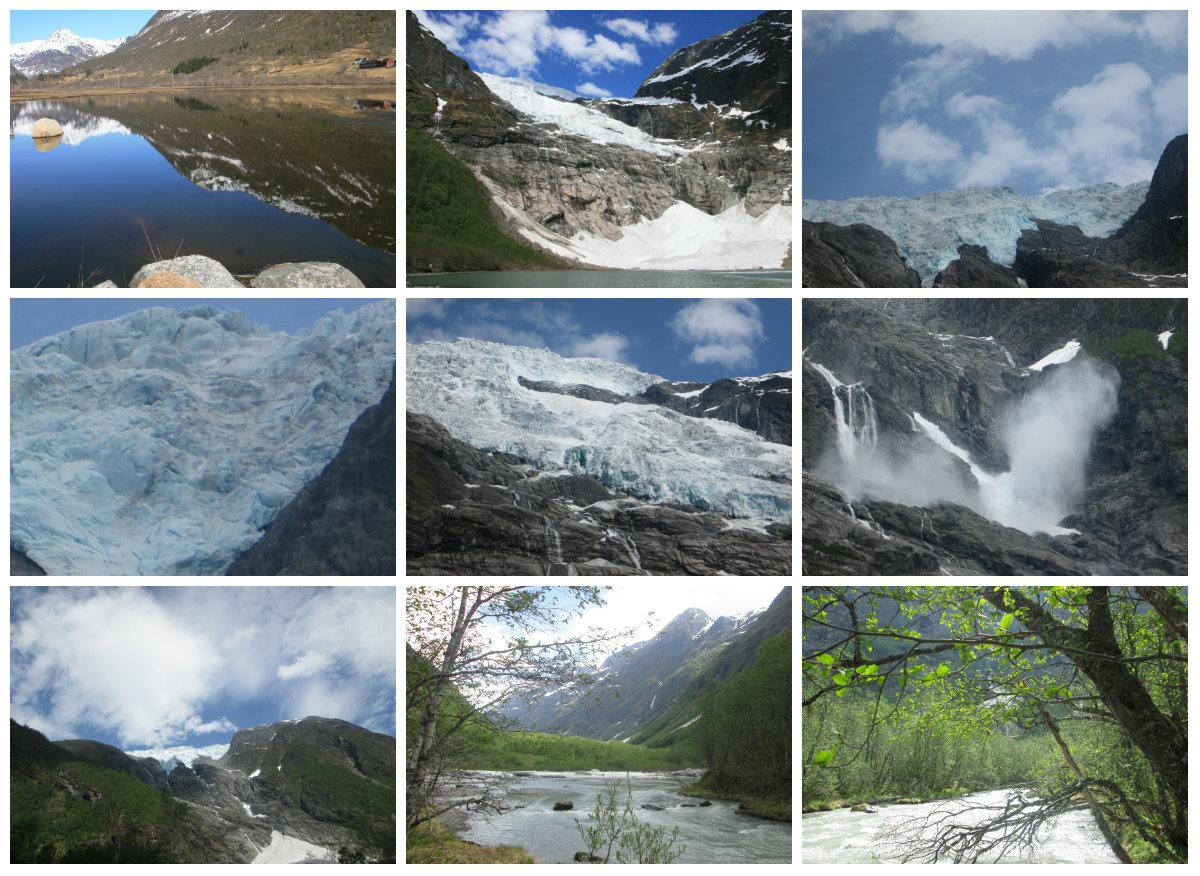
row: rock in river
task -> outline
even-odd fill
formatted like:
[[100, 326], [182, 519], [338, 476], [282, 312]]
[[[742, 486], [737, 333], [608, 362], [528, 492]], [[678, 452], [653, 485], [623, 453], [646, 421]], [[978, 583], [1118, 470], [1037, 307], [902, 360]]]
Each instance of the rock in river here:
[[47, 118], [42, 118], [34, 122], [32, 130], [32, 137], [36, 139], [43, 138], [59, 137], [63, 135], [63, 129], [57, 121]]
[[289, 288], [363, 288], [363, 283], [348, 269], [338, 264], [326, 262], [281, 263], [263, 270], [251, 283], [252, 288], [284, 287]]
[[156, 274], [168, 271], [197, 283], [206, 288], [243, 288], [228, 270], [216, 260], [203, 255], [188, 255], [160, 261], [144, 266], [135, 273], [130, 283], [130, 288], [137, 288], [148, 278]]

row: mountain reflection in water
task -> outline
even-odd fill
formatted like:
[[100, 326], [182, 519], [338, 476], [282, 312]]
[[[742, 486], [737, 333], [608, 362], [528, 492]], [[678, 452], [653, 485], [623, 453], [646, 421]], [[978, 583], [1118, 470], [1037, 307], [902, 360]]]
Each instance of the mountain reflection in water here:
[[[13, 103], [11, 108], [12, 146], [12, 286], [75, 286], [90, 272], [89, 286], [108, 278], [123, 286], [138, 268], [153, 260], [150, 245], [164, 257], [197, 253], [217, 259], [235, 274], [253, 273], [280, 262], [329, 261], [346, 266], [368, 286], [395, 286], [396, 214], [396, 135], [393, 89], [302, 88], [296, 89], [191, 90], [185, 93], [103, 96]], [[51, 154], [38, 154], [30, 137], [33, 122], [42, 117], [58, 120], [64, 129], [63, 145]], [[367, 106], [373, 102], [391, 105], [393, 112]]]

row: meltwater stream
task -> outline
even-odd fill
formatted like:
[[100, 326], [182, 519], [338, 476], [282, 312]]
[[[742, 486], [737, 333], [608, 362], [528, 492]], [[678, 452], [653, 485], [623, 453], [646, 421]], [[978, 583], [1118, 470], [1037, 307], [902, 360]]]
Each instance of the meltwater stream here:
[[[888, 851], [889, 840], [886, 835], [905, 822], [937, 812], [959, 813], [973, 805], [1003, 806], [1008, 797], [1016, 793], [1012, 788], [984, 792], [957, 799], [910, 805], [879, 805], [877, 813], [852, 812], [848, 809], [804, 815], [802, 825], [801, 860], [806, 864], [896, 863], [901, 860], [902, 854]], [[996, 862], [995, 855], [980, 858], [980, 863], [1067, 863], [1086, 864], [1119, 863], [1087, 811], [1074, 811], [1048, 823], [1037, 835], [1037, 844], [1023, 852], [1014, 849], [1007, 852]], [[977, 823], [997, 811], [956, 814], [953, 819], [960, 823]]]
[[[635, 815], [640, 822], [666, 827], [669, 832], [678, 825], [680, 843], [686, 844], [686, 851], [674, 864], [791, 863], [792, 825], [737, 814], [737, 802], [714, 800], [711, 806], [701, 807], [702, 800], [677, 794], [682, 780], [644, 773], [630, 775]], [[468, 812], [468, 828], [459, 832], [459, 838], [487, 846], [514, 845], [522, 847], [539, 863], [572, 863], [575, 853], [586, 849], [576, 825], [577, 821], [587, 823], [587, 813], [595, 808], [596, 793], [604, 791], [605, 782], [619, 781], [624, 789], [625, 774], [596, 772], [583, 774], [567, 773], [519, 777], [509, 794], [511, 801], [520, 808], [485, 819], [482, 815]], [[552, 811], [556, 801], [571, 801], [572, 811]], [[643, 803], [663, 806], [662, 810], [641, 809]], [[624, 803], [624, 790], [619, 800]]]

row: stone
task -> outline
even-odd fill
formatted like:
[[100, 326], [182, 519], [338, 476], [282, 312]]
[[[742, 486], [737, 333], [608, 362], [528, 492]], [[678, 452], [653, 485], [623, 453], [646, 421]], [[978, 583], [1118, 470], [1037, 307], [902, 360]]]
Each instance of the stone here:
[[884, 287], [921, 287], [919, 274], [907, 265], [899, 253], [895, 242], [885, 234], [872, 226], [860, 223], [847, 226], [802, 220], [802, 286], [807, 287], [840, 288]]
[[155, 274], [170, 272], [194, 282], [203, 288], [244, 288], [222, 264], [211, 258], [201, 255], [186, 255], [145, 265], [136, 272], [130, 282], [130, 288], [138, 288], [144, 280]]
[[664, 811], [666, 807], [658, 804], [648, 803], [644, 803], [639, 807], [646, 810], [657, 811]]
[[162, 271], [151, 275], [140, 282], [137, 288], [202, 288], [200, 284], [183, 277], [172, 271]]
[[849, 811], [856, 812], [869, 813], [873, 814], [878, 812], [878, 810], [865, 804], [858, 804], [851, 807]]
[[1009, 268], [997, 264], [991, 260], [985, 247], [969, 244], [964, 244], [958, 248], [959, 258], [953, 261], [936, 276], [933, 287], [958, 287], [981, 288], [1004, 287], [1016, 288], [1020, 286], [1016, 274]]
[[575, 852], [574, 860], [578, 862], [593, 863], [601, 862], [603, 859], [597, 856], [584, 851]]
[[558, 801], [554, 803], [553, 811], [568, 811], [573, 809], [573, 801]]
[[47, 118], [41, 118], [34, 122], [32, 130], [32, 137], [36, 139], [42, 138], [61, 137], [64, 132], [62, 127], [57, 121]]
[[327, 262], [306, 262], [302, 263], [285, 263], [265, 268], [251, 283], [251, 288], [364, 288], [364, 284], [351, 272], [343, 266]]
[[111, 280], [105, 280], [105, 281], [90, 288], [120, 288]]

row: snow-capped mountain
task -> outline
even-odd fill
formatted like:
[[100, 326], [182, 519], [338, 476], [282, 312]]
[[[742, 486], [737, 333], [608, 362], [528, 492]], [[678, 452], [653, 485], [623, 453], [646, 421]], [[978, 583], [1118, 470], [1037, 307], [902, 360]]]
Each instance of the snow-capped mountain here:
[[[638, 397], [663, 379], [604, 359], [565, 359], [551, 352], [462, 338], [453, 343], [437, 341], [407, 345], [407, 409], [434, 417], [457, 438], [477, 447], [513, 454], [544, 471], [591, 475], [607, 486], [660, 503], [678, 502], [730, 516], [791, 521], [791, 450], [787, 446], [766, 441], [746, 425], [751, 421], [749, 403], [744, 415], [738, 407], [741, 424], [687, 415]], [[610, 392], [610, 397], [595, 393], [568, 394], [574, 384]], [[686, 384], [690, 389], [672, 391], [671, 395], [701, 394], [705, 384]]]
[[992, 261], [1010, 267], [1016, 258], [1017, 242], [1023, 230], [1036, 228], [1036, 218], [1077, 227], [1091, 237], [1105, 236], [1117, 230], [1136, 211], [1146, 197], [1149, 181], [1123, 186], [1105, 183], [1072, 190], [1060, 190], [1044, 196], [1022, 196], [1010, 187], [974, 188], [931, 193], [911, 198], [855, 198], [844, 201], [803, 200], [803, 218], [811, 222], [827, 222], [842, 226], [865, 222], [895, 240], [901, 256], [921, 277], [922, 285], [931, 287], [937, 274], [958, 256], [958, 248], [965, 243], [985, 247]]
[[[788, 258], [791, 234], [790, 12], [764, 13], [736, 30], [678, 51], [639, 90], [635, 97], [587, 99], [528, 80], [474, 73], [410, 13], [408, 27], [409, 128], [423, 130], [473, 173], [503, 214], [503, 231], [538, 250], [588, 264], [622, 268], [665, 269], [778, 269]], [[413, 263], [414, 270], [431, 270], [429, 256]]]
[[606, 660], [590, 673], [599, 685], [586, 692], [571, 685], [542, 691], [530, 699], [513, 698], [500, 705], [498, 713], [523, 728], [554, 732], [563, 731], [599, 739], [643, 742], [653, 735], [685, 729], [701, 712], [700, 696], [705, 686], [727, 679], [753, 661], [763, 640], [791, 626], [791, 588], [785, 588], [768, 606], [738, 615], [713, 618], [698, 608], [688, 608], [659, 628], [653, 638], [629, 646]]
[[14, 105], [15, 113], [10, 130], [20, 135], [31, 136], [34, 123], [39, 119], [51, 116], [63, 127], [62, 143], [72, 146], [78, 145], [90, 138], [110, 134], [131, 135], [132, 131], [120, 122], [91, 113], [84, 113], [72, 107], [65, 107], [59, 101], [23, 101]]
[[68, 29], [56, 30], [47, 40], [10, 44], [10, 63], [26, 75], [32, 76], [41, 73], [58, 72], [81, 62], [110, 53], [130, 38], [124, 37], [109, 41], [80, 37]]
[[394, 301], [371, 303], [350, 315], [335, 311], [298, 334], [272, 333], [238, 313], [201, 305], [180, 312], [159, 306], [112, 320], [87, 324], [11, 352], [11, 545], [52, 574], [212, 574], [221, 572], [337, 453], [350, 425], [369, 406], [378, 403], [392, 379], [395, 363]]

